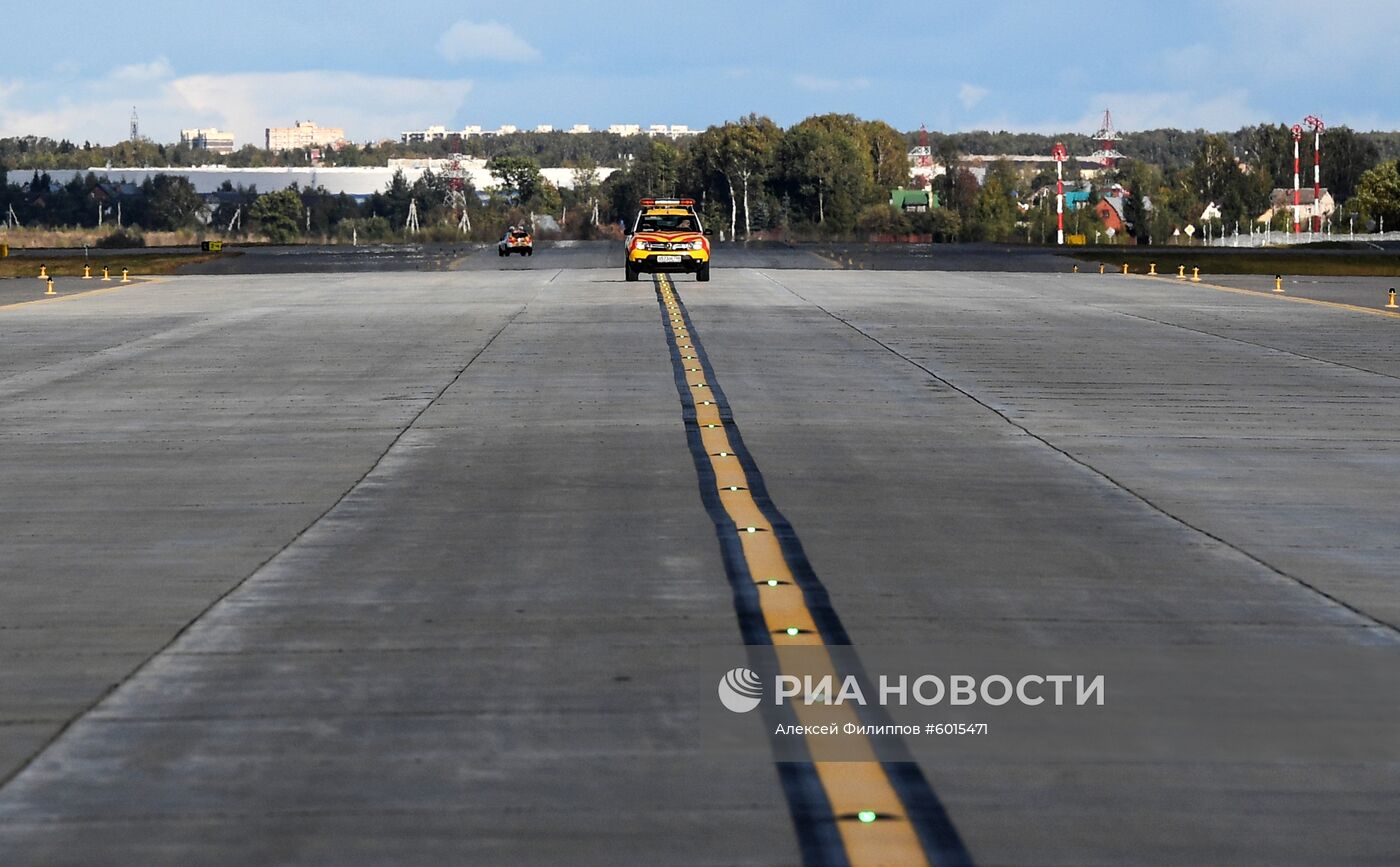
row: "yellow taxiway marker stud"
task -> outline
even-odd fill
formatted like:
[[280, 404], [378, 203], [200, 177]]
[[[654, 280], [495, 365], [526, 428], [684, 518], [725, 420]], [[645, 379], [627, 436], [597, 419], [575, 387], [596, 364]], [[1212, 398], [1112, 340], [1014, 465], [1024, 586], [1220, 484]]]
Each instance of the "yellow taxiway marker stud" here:
[[119, 282], [126, 283], [131, 282], [129, 276], [129, 269], [123, 267], [121, 281]]
[[102, 281], [110, 281], [111, 279], [109, 269], [108, 267], [104, 266], [102, 270]]
[[[869, 742], [842, 741], [840, 761], [827, 760], [827, 747], [817, 738], [809, 738], [817, 774], [831, 806], [849, 863], [853, 865], [928, 865], [917, 834], [904, 815], [904, 808]], [[802, 725], [835, 725], [840, 727], [861, 722], [851, 706], [811, 702], [793, 706]], [[827, 674], [837, 678], [834, 665], [813, 665], [808, 655], [798, 667], [818, 680]], [[781, 662], [785, 647], [779, 647], [777, 651]]]
[[[816, 762], [819, 779], [823, 780], [850, 865], [928, 865], [916, 833], [903, 814], [903, 808], [880, 764], [872, 757], [868, 762]], [[862, 819], [862, 815], [870, 815], [870, 821]]]
[[1128, 263], [1124, 263], [1122, 266], [1122, 274], [1126, 275], [1130, 273], [1130, 267]]
[[1200, 271], [1199, 267], [1193, 267], [1192, 272], [1192, 276], [1190, 279], [1191, 282], [1199, 283], [1201, 280], [1199, 276]]
[[1179, 265], [1177, 278], [1182, 280], [1186, 279], [1185, 269], [1185, 265]]
[[1072, 273], [1076, 274], [1080, 272], [1080, 268], [1077, 264], [1072, 267]]
[[[824, 643], [801, 588], [797, 585], [778, 539], [754, 499], [716, 402], [707, 398], [708, 388], [691, 390], [694, 398], [691, 403], [724, 509], [735, 526], [746, 567], [758, 586], [761, 616], [779, 655], [787, 648], [821, 648]], [[853, 865], [881, 864], [928, 865], [918, 835], [904, 814], [904, 807], [869, 741], [862, 742], [839, 761], [813, 761], [813, 766], [831, 805], [848, 862]], [[803, 724], [815, 719], [860, 722], [850, 707], [818, 705], [796, 709]], [[685, 330], [672, 325], [680, 352], [697, 356]], [[709, 384], [697, 364], [684, 371], [689, 385]], [[669, 301], [670, 279], [662, 275], [656, 281]], [[786, 671], [810, 668], [788, 664]], [[811, 742], [814, 757], [819, 755], [816, 742]]]
[[724, 488], [732, 487], [747, 488], [748, 480], [737, 460], [724, 461], [715, 460], [711, 462], [716, 481], [717, 487]]
[[1106, 273], [1106, 265], [1102, 262], [1099, 267], [1099, 272], [1101, 275]]
[[1275, 277], [1275, 281], [1274, 292], [1281, 293], [1285, 291], [1283, 287], [1283, 281], [1281, 275]]
[[1156, 263], [1150, 263], [1149, 268], [1149, 276], [1157, 276], [1157, 267]]
[[733, 521], [740, 534], [747, 535], [764, 532], [772, 532], [771, 527], [748, 491], [741, 489], [737, 491], [727, 491], [728, 486], [720, 486], [721, 500], [726, 512]]
[[707, 452], [712, 455], [719, 454], [732, 455], [734, 451], [726, 431], [721, 427], [701, 427], [701, 440]]
[[48, 275], [47, 268], [46, 264], [41, 264], [40, 269], [38, 276], [38, 279], [45, 280], [43, 279], [48, 279]]
[[1391, 288], [1388, 294], [1388, 302], [1385, 307], [1393, 309], [1399, 307], [1397, 304], [1397, 289]]
[[45, 295], [53, 295], [57, 294], [54, 288], [54, 281], [51, 277], [47, 278]]
[[85, 264], [83, 270], [83, 274], [82, 279], [87, 280], [92, 279], [91, 273], [91, 269], [90, 265]]

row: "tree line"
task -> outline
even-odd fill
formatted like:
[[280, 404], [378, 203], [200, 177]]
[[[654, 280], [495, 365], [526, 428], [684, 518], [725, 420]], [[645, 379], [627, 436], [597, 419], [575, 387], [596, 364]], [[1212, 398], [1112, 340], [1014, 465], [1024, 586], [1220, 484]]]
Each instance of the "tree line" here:
[[[413, 183], [398, 174], [385, 190], [361, 201], [314, 188], [264, 193], [228, 185], [208, 203], [181, 177], [156, 175], [133, 194], [120, 197], [124, 221], [150, 229], [207, 228], [212, 231], [259, 231], [273, 240], [350, 237], [383, 240], [402, 236], [411, 206], [428, 236], [451, 237], [470, 220], [472, 237], [483, 239], [534, 215], [548, 215], [573, 238], [604, 234], [631, 218], [643, 196], [695, 196], [709, 224], [731, 238], [812, 238], [918, 234], [940, 240], [1044, 241], [1053, 236], [1052, 164], [971, 164], [968, 156], [1000, 152], [1049, 153], [1057, 138], [1019, 133], [927, 134], [935, 162], [948, 168], [933, 184], [938, 206], [917, 214], [891, 207], [891, 190], [909, 184], [908, 150], [921, 136], [849, 114], [819, 114], [784, 129], [766, 117], [752, 114], [680, 140], [608, 134], [529, 133], [466, 140], [486, 154], [497, 185], [482, 198], [468, 188], [456, 197], [448, 179], [428, 171]], [[1130, 158], [1094, 179], [1094, 198], [1119, 186], [1131, 234], [1141, 242], [1163, 242], [1214, 204], [1223, 216], [1212, 231], [1246, 230], [1270, 205], [1273, 190], [1292, 188], [1293, 138], [1285, 125], [1261, 125], [1221, 134], [1164, 130], [1125, 134], [1119, 146]], [[27, 138], [0, 140], [0, 217], [12, 210], [26, 224], [91, 227], [104, 220], [113, 198], [90, 173], [58, 186], [29, 164], [58, 158], [91, 165], [104, 149]], [[1337, 126], [1324, 135], [1324, 182], [1340, 205], [1339, 219], [1400, 226], [1400, 134], [1358, 132]], [[343, 149], [330, 159], [382, 165], [387, 155], [445, 156], [465, 143], [449, 141]], [[137, 141], [117, 146], [113, 163], [198, 162], [198, 151]], [[1070, 188], [1078, 187], [1095, 143], [1084, 136], [1062, 138], [1078, 159], [1065, 164]], [[556, 188], [540, 176], [541, 163], [573, 167], [573, 186]], [[1071, 230], [1091, 234], [1096, 224], [1082, 211], [1073, 213]], [[1302, 142], [1302, 162], [1311, 168], [1311, 135]], [[616, 165], [619, 170], [601, 182], [599, 165]], [[295, 157], [262, 153], [271, 160]]]

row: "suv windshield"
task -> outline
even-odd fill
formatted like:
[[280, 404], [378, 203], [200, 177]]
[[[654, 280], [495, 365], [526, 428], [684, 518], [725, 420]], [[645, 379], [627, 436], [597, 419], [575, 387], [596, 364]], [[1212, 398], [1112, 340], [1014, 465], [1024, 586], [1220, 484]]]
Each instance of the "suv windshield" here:
[[698, 222], [692, 215], [676, 215], [644, 214], [639, 217], [636, 229], [637, 232], [659, 232], [663, 233], [678, 232], [690, 232], [699, 231]]

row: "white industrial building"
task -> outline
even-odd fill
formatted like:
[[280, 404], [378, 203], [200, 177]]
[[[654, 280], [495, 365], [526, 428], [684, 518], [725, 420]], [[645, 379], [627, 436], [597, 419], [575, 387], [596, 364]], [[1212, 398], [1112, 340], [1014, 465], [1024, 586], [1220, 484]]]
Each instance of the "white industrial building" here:
[[[66, 184], [76, 176], [95, 175], [101, 182], [139, 184], [159, 174], [188, 178], [200, 194], [214, 193], [227, 181], [238, 187], [255, 187], [261, 193], [285, 189], [295, 184], [302, 189], [322, 187], [332, 194], [343, 194], [361, 199], [386, 189], [397, 170], [412, 184], [427, 170], [441, 172], [447, 168], [449, 161], [438, 159], [391, 160], [385, 167], [282, 167], [234, 168], [218, 165], [189, 168], [171, 167], [116, 168], [98, 167], [82, 170], [48, 170], [48, 174], [56, 184]], [[485, 159], [468, 158], [461, 161], [461, 166], [476, 190], [488, 190], [500, 185], [486, 168]], [[566, 167], [544, 167], [540, 174], [557, 188], [574, 187], [574, 169]], [[610, 167], [600, 167], [596, 170], [599, 183], [618, 170]]]

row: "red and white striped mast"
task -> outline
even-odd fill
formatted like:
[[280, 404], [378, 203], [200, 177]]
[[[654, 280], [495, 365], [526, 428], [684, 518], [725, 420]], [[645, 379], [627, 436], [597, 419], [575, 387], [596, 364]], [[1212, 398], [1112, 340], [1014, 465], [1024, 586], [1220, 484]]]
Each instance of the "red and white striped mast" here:
[[1303, 128], [1296, 124], [1291, 128], [1294, 144], [1294, 184], [1292, 232], [1295, 236], [1300, 233], [1301, 188], [1300, 183], [1300, 145], [1303, 135]]
[[1063, 143], [1056, 143], [1052, 151], [1057, 167], [1057, 244], [1062, 246], [1065, 242], [1064, 221], [1064, 203], [1063, 164], [1067, 157], [1067, 151]]
[[1320, 233], [1322, 229], [1320, 169], [1320, 158], [1321, 152], [1320, 137], [1325, 131], [1325, 124], [1321, 119], [1310, 114], [1303, 122], [1314, 131], [1314, 214], [1312, 220], [1312, 231]]

